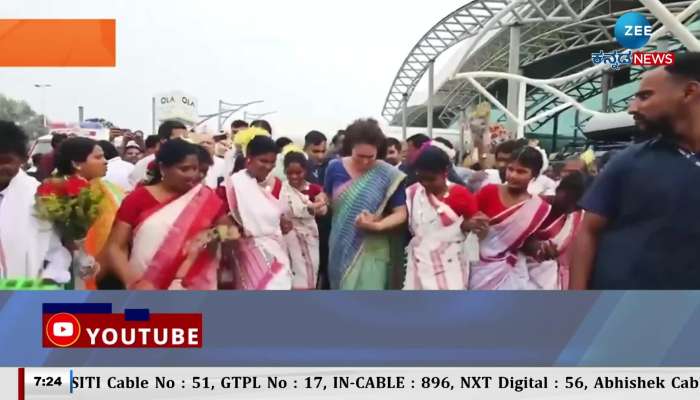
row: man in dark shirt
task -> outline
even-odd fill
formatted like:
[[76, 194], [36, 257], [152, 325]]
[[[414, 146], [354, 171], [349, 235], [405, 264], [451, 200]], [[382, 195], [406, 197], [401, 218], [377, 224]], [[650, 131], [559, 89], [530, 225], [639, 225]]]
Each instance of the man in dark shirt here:
[[[305, 136], [304, 151], [307, 156], [307, 181], [322, 186], [324, 185], [325, 175], [325, 171], [330, 160], [327, 156], [327, 137], [322, 133], [318, 131], [311, 131]], [[328, 278], [328, 242], [331, 225], [332, 217], [329, 212], [327, 215], [317, 217], [316, 220], [319, 231], [319, 270], [317, 286], [318, 289], [330, 289], [330, 284]]]
[[386, 138], [386, 153], [384, 159], [384, 161], [397, 168], [398, 168], [401, 162], [401, 157], [402, 147], [401, 142], [397, 139], [392, 137]]
[[327, 146], [327, 139], [325, 135], [318, 131], [311, 131], [305, 136], [304, 151], [307, 156], [307, 181], [318, 185], [323, 186], [324, 182], [324, 172], [328, 162], [326, 158]]
[[329, 161], [335, 159], [339, 157], [347, 156], [347, 154], [343, 154], [343, 150], [345, 139], [346, 134], [344, 130], [339, 130], [336, 134], [331, 141], [331, 147], [332, 148], [328, 149], [326, 159]]
[[571, 281], [571, 289], [700, 289], [700, 67], [700, 52], [677, 54], [675, 65], [653, 70], [645, 74], [629, 110], [642, 131], [659, 133], [658, 137], [646, 142], [633, 145], [614, 157], [597, 178], [581, 203], [586, 213], [573, 250]]
[[421, 147], [426, 143], [430, 141], [430, 139], [427, 135], [423, 134], [416, 134], [409, 137], [406, 141], [406, 157], [404, 161], [399, 165], [399, 169], [403, 172], [410, 178], [413, 173], [411, 165], [418, 155]]
[[[406, 159], [399, 165], [399, 169], [407, 175], [406, 180], [406, 185], [410, 186], [417, 182], [416, 174], [412, 165], [415, 160], [418, 156], [423, 145], [431, 141], [431, 140], [427, 135], [421, 134], [416, 134], [406, 139], [407, 146]], [[452, 183], [467, 187], [466, 185], [454, 170], [454, 167], [449, 169], [447, 179]], [[437, 138], [436, 141], [440, 142], [450, 148], [454, 146], [448, 141], [441, 138]]]

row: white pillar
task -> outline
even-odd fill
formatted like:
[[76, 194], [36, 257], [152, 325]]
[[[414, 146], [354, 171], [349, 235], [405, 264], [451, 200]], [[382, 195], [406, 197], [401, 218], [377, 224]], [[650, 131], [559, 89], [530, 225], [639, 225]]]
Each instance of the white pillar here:
[[428, 89], [428, 94], [427, 117], [427, 126], [428, 136], [433, 139], [433, 117], [434, 85], [434, 60], [431, 60], [429, 64]]
[[[669, 31], [673, 33], [678, 40], [686, 47], [688, 51], [700, 51], [700, 42], [675, 16], [658, 0], [640, 0], [641, 3], [649, 9], [652, 13]], [[694, 7], [693, 3], [688, 7]]]
[[157, 133], [156, 130], [156, 98], [154, 97], [152, 97], [152, 129], [151, 133], [152, 135]]
[[462, 109], [459, 114], [460, 118], [459, 119], [459, 151], [460, 157], [459, 161], [461, 166], [462, 159], [464, 159], [466, 146], [465, 147], [466, 132], [467, 116], [466, 109]]
[[408, 96], [405, 92], [403, 95], [402, 110], [402, 135], [403, 141], [407, 141], [407, 106]]
[[[516, 115], [518, 116], [519, 120], [523, 122], [526, 121], [526, 91], [527, 85], [524, 81], [519, 83], [518, 98], [519, 96], [518, 105], [518, 111]], [[519, 139], [523, 138], [525, 129], [526, 126], [521, 123], [517, 123], [516, 138]]]
[[222, 114], [223, 102], [222, 100], [219, 100], [218, 105], [217, 128], [217, 133], [220, 132], [221, 132], [223, 124], [223, 118]]
[[46, 98], [46, 94], [45, 92], [46, 86], [42, 86], [41, 89], [41, 104], [43, 120], [43, 127], [48, 127], [47, 123], [47, 119]]
[[[509, 63], [508, 68], [508, 73], [513, 74], [519, 74], [520, 70], [519, 60], [520, 58], [520, 28], [517, 24], [510, 27]], [[518, 115], [519, 107], [519, 83], [513, 80], [508, 80], [507, 105], [507, 109], [514, 115]], [[519, 135], [519, 124], [515, 121], [509, 121], [509, 127], [512, 131], [517, 129]]]
[[609, 92], [611, 88], [612, 81], [612, 77], [610, 71], [603, 71], [601, 77], [601, 111], [605, 113], [609, 112], [608, 106], [609, 100]]

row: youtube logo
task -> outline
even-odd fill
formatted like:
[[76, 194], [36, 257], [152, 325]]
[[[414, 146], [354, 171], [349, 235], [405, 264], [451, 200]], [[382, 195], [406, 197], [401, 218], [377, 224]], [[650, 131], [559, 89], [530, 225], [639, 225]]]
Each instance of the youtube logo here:
[[46, 324], [46, 338], [53, 344], [58, 347], [68, 347], [74, 344], [80, 336], [81, 327], [79, 321], [73, 314], [65, 313], [60, 313], [51, 316], [51, 317]]
[[72, 324], [68, 322], [57, 322], [53, 324], [53, 336], [58, 337], [69, 337], [73, 336], [74, 329]]
[[47, 348], [202, 348], [203, 314], [181, 313], [153, 313], [148, 309], [125, 309], [123, 313], [113, 313], [111, 303], [42, 303], [42, 347]]

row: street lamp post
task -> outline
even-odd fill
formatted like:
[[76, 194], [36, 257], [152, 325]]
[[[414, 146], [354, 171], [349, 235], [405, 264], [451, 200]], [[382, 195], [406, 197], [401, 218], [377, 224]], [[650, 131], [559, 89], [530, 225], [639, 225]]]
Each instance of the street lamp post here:
[[47, 128], [46, 109], [46, 102], [45, 89], [53, 86], [50, 84], [34, 84], [35, 89], [36, 88], [41, 89], [41, 105], [42, 111], [41, 109], [43, 120], [43, 126]]
[[[262, 100], [249, 102], [242, 104], [235, 104], [227, 103], [221, 100], [219, 100], [218, 112], [211, 114], [204, 115], [200, 115], [200, 118], [203, 118], [194, 126], [199, 126], [212, 118], [217, 117], [217, 127], [219, 133], [222, 129], [224, 124], [232, 115], [241, 110], [253, 104], [262, 103]], [[232, 108], [225, 109], [225, 107], [230, 107]]]
[[245, 111], [244, 112], [244, 120], [248, 121], [248, 117], [250, 117], [257, 120], [260, 119], [264, 118], [265, 116], [277, 113], [277, 111], [273, 111], [264, 113], [252, 113]]
[[264, 102], [262, 100], [254, 101], [246, 103], [239, 104], [235, 104], [224, 102], [223, 100], [219, 100], [218, 113], [217, 112], [218, 119], [217, 128], [219, 132], [223, 129], [223, 125], [232, 115], [241, 110], [251, 105], [260, 103]]

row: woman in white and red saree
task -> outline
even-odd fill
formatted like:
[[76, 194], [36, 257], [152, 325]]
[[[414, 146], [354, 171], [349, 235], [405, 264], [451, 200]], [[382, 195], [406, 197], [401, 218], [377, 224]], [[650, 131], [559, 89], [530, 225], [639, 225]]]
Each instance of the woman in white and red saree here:
[[196, 245], [209, 230], [218, 224], [224, 224], [227, 218], [224, 204], [215, 192], [200, 183], [198, 158], [196, 146], [181, 140], [171, 140], [164, 144], [156, 156], [157, 168], [154, 179], [150, 184], [138, 187], [125, 198], [119, 210], [107, 245], [106, 254], [111, 266], [128, 289], [143, 290], [187, 289], [192, 290], [216, 290], [218, 258], [215, 252]]
[[234, 174], [225, 180], [226, 196], [231, 215], [241, 231], [242, 237], [234, 242], [232, 251], [225, 266], [223, 278], [224, 287], [246, 290], [290, 290], [292, 286], [292, 276], [288, 251], [283, 235], [291, 231], [291, 224], [284, 216], [286, 209], [279, 199], [283, 182], [270, 174], [276, 163], [277, 149], [273, 140], [268, 136], [255, 136], [246, 147], [246, 168]]
[[538, 196], [533, 197], [529, 195], [527, 189], [529, 184], [541, 170], [543, 161], [540, 152], [530, 147], [525, 147], [515, 153], [507, 168], [505, 185], [487, 185], [476, 195], [480, 211], [490, 219], [486, 230], [479, 230], [480, 239], [480, 261], [472, 265], [469, 288], [475, 290], [513, 290], [536, 289], [530, 279], [525, 257], [521, 250], [526, 241], [538, 230], [548, 215], [551, 207], [545, 200]]
[[284, 237], [288, 248], [293, 276], [293, 290], [311, 290], [316, 288], [317, 284], [320, 258], [319, 247], [319, 232], [315, 217], [325, 215], [328, 209], [327, 204], [327, 199], [321, 187], [306, 181], [307, 165], [307, 159], [303, 152], [291, 151], [284, 156], [283, 166], [287, 179], [283, 184], [280, 198], [283, 204], [287, 204], [287, 215], [291, 221], [293, 229]]
[[478, 211], [476, 200], [466, 187], [449, 183], [447, 177], [451, 163], [448, 154], [438, 146], [426, 146], [413, 163], [418, 182], [407, 189], [407, 206], [409, 217], [409, 227], [413, 236], [407, 248], [407, 266], [404, 290], [465, 290], [468, 286], [470, 256], [465, 233], [468, 229], [469, 219]]
[[552, 205], [552, 210], [539, 231], [532, 238], [540, 243], [546, 243], [553, 247], [553, 255], [546, 260], [539, 257], [528, 257], [528, 266], [531, 280], [539, 289], [550, 290], [567, 290], [569, 286], [569, 270], [571, 259], [570, 248], [584, 215], [584, 210], [578, 209], [577, 204], [585, 189], [585, 178], [579, 171], [565, 177], [560, 183], [554, 196], [548, 199]]

